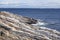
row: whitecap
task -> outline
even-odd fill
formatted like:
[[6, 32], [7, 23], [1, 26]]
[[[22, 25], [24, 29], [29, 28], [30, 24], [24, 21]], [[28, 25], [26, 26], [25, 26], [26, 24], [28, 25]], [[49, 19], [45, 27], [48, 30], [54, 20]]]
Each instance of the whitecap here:
[[44, 26], [48, 25], [48, 23], [43, 21], [44, 20], [37, 19], [37, 23], [35, 24], [31, 24], [34, 26]]

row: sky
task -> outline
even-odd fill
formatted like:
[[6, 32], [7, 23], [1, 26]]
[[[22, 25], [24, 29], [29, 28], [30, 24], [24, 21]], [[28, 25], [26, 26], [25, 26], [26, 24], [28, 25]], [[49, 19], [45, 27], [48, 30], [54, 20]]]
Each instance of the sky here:
[[0, 8], [60, 8], [60, 0], [0, 0]]

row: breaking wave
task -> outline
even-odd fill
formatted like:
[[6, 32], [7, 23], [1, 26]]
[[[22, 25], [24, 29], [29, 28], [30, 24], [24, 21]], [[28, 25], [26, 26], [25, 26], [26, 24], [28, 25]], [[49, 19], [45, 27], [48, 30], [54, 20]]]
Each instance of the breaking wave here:
[[32, 24], [32, 25], [42, 27], [40, 26], [44, 26], [48, 25], [48, 23], [43, 21], [44, 20], [37, 19], [37, 23], [36, 24]]

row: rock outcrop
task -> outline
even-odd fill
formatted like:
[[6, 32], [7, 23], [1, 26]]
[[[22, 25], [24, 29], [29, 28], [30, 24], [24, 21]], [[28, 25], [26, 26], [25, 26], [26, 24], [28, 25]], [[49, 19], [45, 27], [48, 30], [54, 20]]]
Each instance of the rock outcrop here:
[[38, 21], [32, 18], [25, 17], [20, 15], [13, 14], [8, 12], [0, 12], [0, 40], [60, 40], [60, 32], [55, 30], [44, 27], [40, 27], [31, 25], [32, 24], [36, 24], [37, 22]]

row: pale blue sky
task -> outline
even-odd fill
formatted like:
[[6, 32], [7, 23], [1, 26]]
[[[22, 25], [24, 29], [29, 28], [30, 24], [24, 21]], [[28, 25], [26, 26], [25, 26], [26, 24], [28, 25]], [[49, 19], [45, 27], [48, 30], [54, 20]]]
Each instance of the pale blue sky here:
[[0, 0], [0, 8], [60, 8], [60, 0]]

